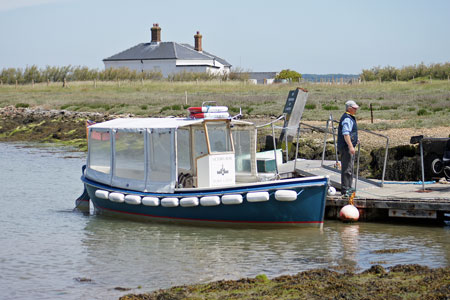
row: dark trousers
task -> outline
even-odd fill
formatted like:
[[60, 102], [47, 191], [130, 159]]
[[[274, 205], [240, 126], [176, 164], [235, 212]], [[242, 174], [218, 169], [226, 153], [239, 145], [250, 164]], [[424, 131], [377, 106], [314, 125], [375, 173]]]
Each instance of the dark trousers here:
[[349, 153], [351, 152], [347, 149], [339, 149], [341, 164], [341, 193], [343, 194], [352, 187], [353, 179], [353, 172], [354, 156]]

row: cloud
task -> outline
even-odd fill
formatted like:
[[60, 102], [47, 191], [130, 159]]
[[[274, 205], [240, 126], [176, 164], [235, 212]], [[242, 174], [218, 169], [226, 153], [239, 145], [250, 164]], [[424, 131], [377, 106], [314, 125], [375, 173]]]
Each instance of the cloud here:
[[6, 11], [23, 8], [25, 7], [38, 6], [46, 4], [54, 3], [59, 2], [66, 1], [68, 0], [0, 0], [0, 11]]

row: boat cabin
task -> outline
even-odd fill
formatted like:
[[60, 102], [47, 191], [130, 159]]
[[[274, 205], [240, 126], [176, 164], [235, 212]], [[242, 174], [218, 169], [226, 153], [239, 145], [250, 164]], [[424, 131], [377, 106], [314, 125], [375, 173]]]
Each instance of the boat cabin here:
[[121, 118], [89, 126], [88, 143], [88, 153], [86, 177], [94, 181], [117, 188], [147, 192], [173, 193], [177, 190], [196, 188], [212, 188], [230, 186], [243, 182], [254, 182], [258, 181], [256, 158], [256, 126], [252, 123], [227, 119], [144, 118]]

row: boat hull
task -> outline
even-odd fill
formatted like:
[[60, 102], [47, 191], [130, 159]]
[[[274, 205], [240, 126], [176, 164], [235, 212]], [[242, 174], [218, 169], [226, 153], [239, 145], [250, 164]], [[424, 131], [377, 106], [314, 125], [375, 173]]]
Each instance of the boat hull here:
[[[227, 188], [190, 190], [171, 194], [157, 193], [146, 193], [114, 188], [89, 180], [83, 176], [82, 179], [95, 209], [96, 213], [135, 219], [161, 222], [182, 223], [198, 225], [253, 226], [311, 226], [320, 227], [323, 223], [326, 195], [328, 184], [328, 179], [323, 177], [304, 178], [280, 180], [266, 183], [259, 183]], [[123, 201], [119, 203], [115, 199], [122, 199], [117, 195], [132, 196], [156, 198], [161, 200], [157, 206], [150, 206], [139, 203], [130, 204]], [[178, 205], [178, 200], [195, 197], [199, 198], [198, 205], [185, 207]], [[225, 201], [220, 201], [216, 199], [229, 199], [230, 195], [239, 199], [242, 195], [242, 200], [230, 205]], [[172, 207], [166, 207], [161, 204], [170, 202]], [[114, 193], [114, 197], [104, 197], [108, 194]], [[211, 201], [215, 199], [219, 202]]]

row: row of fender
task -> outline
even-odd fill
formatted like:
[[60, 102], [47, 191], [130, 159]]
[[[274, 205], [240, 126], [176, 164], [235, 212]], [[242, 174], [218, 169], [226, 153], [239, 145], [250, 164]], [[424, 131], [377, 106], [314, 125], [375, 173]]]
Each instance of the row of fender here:
[[[184, 207], [194, 207], [199, 205], [204, 206], [216, 206], [220, 204], [228, 205], [241, 204], [243, 203], [243, 195], [239, 194], [230, 194], [219, 196], [188, 197], [184, 197], [180, 199], [176, 197], [167, 197], [161, 198], [148, 196], [142, 197], [138, 195], [125, 195], [121, 193], [102, 190], [95, 190], [95, 197], [102, 199], [108, 199], [113, 202], [120, 203], [125, 203], [133, 205], [158, 206], [160, 205], [164, 207], [175, 207], [179, 206]], [[293, 201], [297, 200], [298, 195], [304, 191], [297, 192], [293, 190], [276, 190], [274, 194], [275, 199], [279, 201]], [[245, 195], [248, 202], [264, 202], [270, 200], [270, 193], [266, 191], [260, 192], [249, 192]]]

